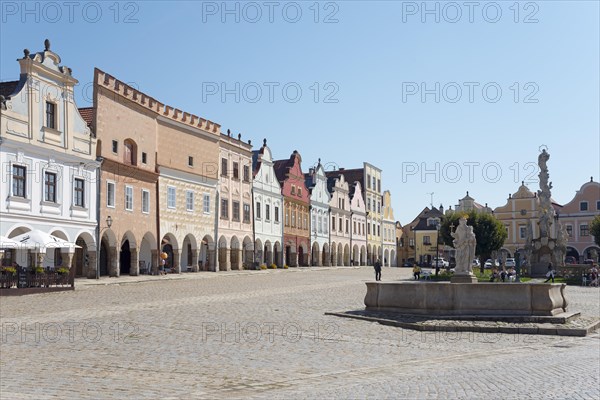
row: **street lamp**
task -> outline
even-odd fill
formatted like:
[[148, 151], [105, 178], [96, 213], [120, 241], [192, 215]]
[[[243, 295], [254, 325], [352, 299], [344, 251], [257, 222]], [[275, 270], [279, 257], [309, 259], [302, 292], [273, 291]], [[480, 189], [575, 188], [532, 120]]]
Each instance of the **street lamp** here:
[[439, 221], [436, 221], [436, 229], [437, 233], [436, 240], [436, 265], [435, 269], [436, 271], [435, 273], [437, 277], [439, 273], [439, 241], [440, 225]]
[[111, 216], [109, 215], [106, 220], [106, 227], [102, 228], [101, 229], [99, 224], [98, 227], [97, 243], [96, 262], [96, 279], [99, 279], [100, 275], [100, 263], [101, 241], [101, 235], [102, 231], [106, 229], [110, 229], [113, 221]]

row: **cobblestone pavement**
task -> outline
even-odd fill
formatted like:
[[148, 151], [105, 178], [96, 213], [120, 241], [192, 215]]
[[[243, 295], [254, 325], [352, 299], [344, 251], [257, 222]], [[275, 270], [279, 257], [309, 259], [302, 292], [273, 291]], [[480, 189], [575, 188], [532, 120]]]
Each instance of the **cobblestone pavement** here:
[[[205, 398], [387, 398], [391, 399], [416, 398], [525, 398], [600, 398], [600, 336], [596, 333], [583, 337], [568, 337], [448, 332], [419, 332], [363, 321], [327, 316], [324, 312], [364, 308], [365, 281], [373, 279], [373, 268], [362, 268], [299, 269], [229, 273], [194, 273], [175, 279], [148, 279], [144, 282], [114, 284], [133, 280], [106, 280], [87, 285], [79, 284], [75, 291], [17, 297], [1, 297], [0, 398], [6, 399]], [[572, 310], [580, 310], [584, 316], [598, 316], [600, 312], [600, 291], [596, 288], [568, 286], [566, 293]], [[409, 279], [410, 270], [384, 268], [383, 280]]]

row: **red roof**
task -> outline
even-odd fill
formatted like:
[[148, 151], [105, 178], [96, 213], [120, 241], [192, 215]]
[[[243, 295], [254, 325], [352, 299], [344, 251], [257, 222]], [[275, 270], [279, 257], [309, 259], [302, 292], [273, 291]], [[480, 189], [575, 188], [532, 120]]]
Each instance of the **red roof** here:
[[91, 127], [94, 116], [94, 111], [93, 107], [88, 107], [86, 108], [80, 108], [78, 109], [80, 114], [88, 126]]

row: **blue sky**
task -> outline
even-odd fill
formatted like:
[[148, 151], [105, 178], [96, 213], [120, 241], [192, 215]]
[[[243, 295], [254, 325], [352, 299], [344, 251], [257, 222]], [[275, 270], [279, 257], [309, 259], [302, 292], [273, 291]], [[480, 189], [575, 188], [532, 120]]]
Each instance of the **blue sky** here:
[[295, 148], [301, 153], [305, 171], [320, 158], [327, 167], [357, 167], [367, 160], [383, 169], [383, 188], [391, 191], [396, 219], [407, 224], [429, 202], [432, 191], [434, 204], [454, 205], [468, 191], [478, 201], [497, 208], [526, 180], [531, 189], [537, 189], [536, 159], [543, 144], [551, 154], [549, 165], [554, 197], [560, 204], [568, 202], [578, 188], [592, 176], [600, 180], [599, 73], [599, 5], [598, 1], [473, 2], [471, 7], [462, 2], [372, 2], [360, 1], [318, 2], [76, 2], [70, 10], [63, 2], [6, 2], [1, 2], [0, 50], [0, 81], [17, 79], [23, 49], [42, 51], [45, 37], [80, 82], [76, 95], [79, 107], [91, 105], [90, 83], [96, 66], [165, 103], [212, 120], [258, 146], [266, 137], [276, 158], [287, 158]]

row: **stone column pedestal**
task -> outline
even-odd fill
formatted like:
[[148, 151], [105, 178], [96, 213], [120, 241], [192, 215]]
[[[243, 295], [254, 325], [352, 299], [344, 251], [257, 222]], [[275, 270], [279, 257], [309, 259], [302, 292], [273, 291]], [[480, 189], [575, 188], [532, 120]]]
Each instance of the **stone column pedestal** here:
[[199, 250], [197, 249], [193, 250], [192, 249], [192, 253], [191, 268], [192, 272], [198, 272], [199, 270]]
[[130, 271], [129, 275], [132, 276], [138, 276], [139, 274], [139, 252], [137, 248], [135, 248], [130, 250]]
[[84, 271], [84, 275], [88, 277], [86, 278], [92, 279], [96, 278], [97, 251], [88, 251], [88, 260], [87, 271]]
[[478, 280], [474, 275], [470, 274], [464, 274], [456, 275], [456, 274], [451, 277], [451, 283], [478, 283]]

